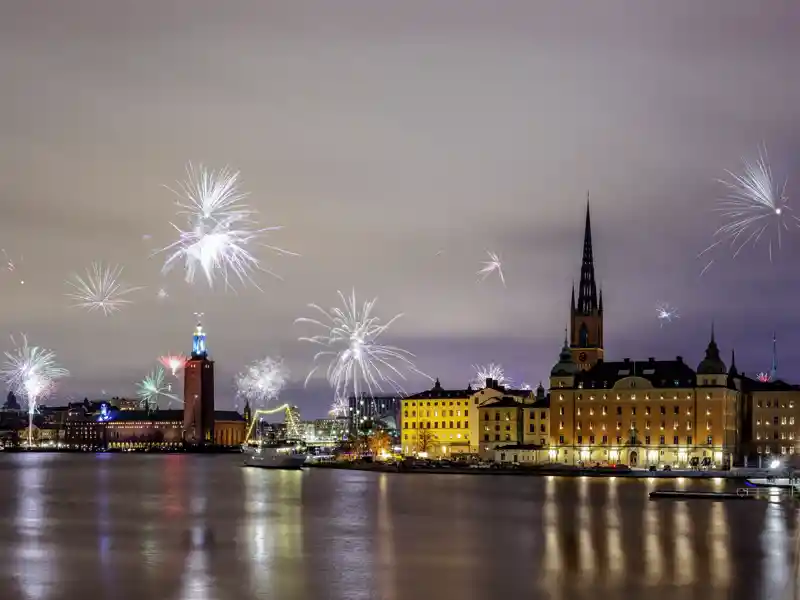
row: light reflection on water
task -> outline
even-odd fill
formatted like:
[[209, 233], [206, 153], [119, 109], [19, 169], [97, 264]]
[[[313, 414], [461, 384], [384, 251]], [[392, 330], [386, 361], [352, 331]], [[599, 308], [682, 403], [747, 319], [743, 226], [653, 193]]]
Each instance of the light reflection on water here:
[[326, 599], [491, 598], [502, 596], [564, 600], [647, 596], [647, 600], [686, 598], [709, 600], [792, 597], [797, 510], [785, 501], [649, 501], [651, 489], [732, 489], [725, 481], [634, 481], [626, 479], [379, 474], [341, 471], [284, 472], [241, 468], [240, 457], [36, 455], [0, 455], [0, 469], [7, 485], [0, 486], [0, 510], [10, 518], [0, 521], [0, 597], [53, 600], [165, 598], [187, 600], [270, 598]]

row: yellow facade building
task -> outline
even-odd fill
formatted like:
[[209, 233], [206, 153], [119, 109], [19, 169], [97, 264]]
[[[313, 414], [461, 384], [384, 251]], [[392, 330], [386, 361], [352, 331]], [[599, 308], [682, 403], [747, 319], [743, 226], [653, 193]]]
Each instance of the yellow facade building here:
[[438, 383], [430, 390], [404, 399], [401, 421], [403, 451], [409, 455], [447, 456], [470, 454], [502, 462], [549, 462], [584, 465], [621, 463], [632, 466], [721, 467], [761, 462], [764, 457], [795, 454], [800, 440], [800, 387], [777, 380], [774, 343], [772, 382], [753, 380], [737, 370], [733, 351], [729, 368], [722, 359], [713, 328], [702, 361], [693, 369], [680, 355], [672, 360], [605, 360], [602, 292], [596, 284], [589, 208], [587, 204], [582, 261], [577, 299], [573, 288], [570, 306], [570, 323], [558, 361], [550, 371], [550, 393], [506, 389], [489, 379], [484, 389], [447, 391]]

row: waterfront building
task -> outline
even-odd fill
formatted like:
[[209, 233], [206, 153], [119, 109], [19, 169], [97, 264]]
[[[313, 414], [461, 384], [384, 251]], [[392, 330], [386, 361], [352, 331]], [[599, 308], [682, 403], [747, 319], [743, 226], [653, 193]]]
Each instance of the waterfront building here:
[[794, 385], [778, 380], [764, 382], [741, 375], [738, 380], [739, 386], [746, 399], [745, 405], [746, 411], [743, 421], [743, 453], [751, 465], [759, 464], [766, 457], [773, 458], [797, 453], [800, 440], [800, 386]]
[[[432, 457], [448, 457], [471, 454], [488, 453], [495, 442], [504, 440], [505, 430], [500, 431], [501, 440], [494, 440], [494, 430], [487, 432], [479, 417], [480, 407], [498, 402], [504, 399], [533, 406], [535, 398], [530, 390], [519, 390], [507, 389], [494, 380], [487, 379], [484, 389], [474, 390], [469, 386], [462, 390], [448, 390], [443, 388], [438, 379], [430, 390], [404, 398], [402, 402], [400, 446], [406, 455], [422, 455]], [[487, 442], [481, 451], [481, 436], [490, 436]], [[523, 426], [515, 421], [514, 432]]]
[[350, 432], [356, 432], [363, 424], [368, 422], [379, 423], [385, 429], [393, 430], [398, 428], [399, 421], [398, 417], [401, 409], [403, 397], [399, 395], [387, 395], [371, 396], [367, 394], [360, 394], [359, 397], [349, 396], [348, 401], [347, 416]]
[[184, 391], [183, 434], [184, 440], [191, 445], [201, 445], [213, 443], [215, 439], [214, 404], [214, 362], [209, 359], [206, 342], [206, 335], [199, 320], [193, 336], [193, 346], [191, 355], [184, 366]]

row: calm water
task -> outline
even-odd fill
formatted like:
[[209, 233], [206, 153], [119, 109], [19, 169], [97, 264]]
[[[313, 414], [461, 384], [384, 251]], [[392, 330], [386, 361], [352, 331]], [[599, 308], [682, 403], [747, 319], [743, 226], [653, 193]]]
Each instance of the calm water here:
[[[338, 471], [283, 472], [240, 468], [240, 457], [113, 455], [0, 455], [0, 599], [124, 600], [217, 599], [379, 599], [392, 600], [536, 598], [611, 600], [636, 598], [657, 599], [792, 598], [796, 509], [788, 504], [761, 502], [649, 501], [646, 493], [656, 485], [671, 489], [678, 483], [620, 480], [376, 474]], [[714, 490], [713, 482], [692, 485]]]

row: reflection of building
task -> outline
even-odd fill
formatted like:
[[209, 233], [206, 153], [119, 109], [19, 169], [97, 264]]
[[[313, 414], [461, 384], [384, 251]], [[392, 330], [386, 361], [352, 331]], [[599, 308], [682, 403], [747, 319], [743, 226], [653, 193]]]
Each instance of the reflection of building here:
[[210, 444], [215, 440], [214, 427], [214, 363], [208, 357], [206, 342], [206, 335], [200, 322], [198, 323], [193, 338], [193, 347], [191, 355], [184, 366], [184, 401], [183, 422], [184, 438], [186, 442], [195, 445]]
[[388, 396], [377, 396], [371, 397], [367, 394], [363, 394], [358, 398], [352, 396], [348, 398], [348, 411], [347, 415], [351, 432], [357, 430], [362, 423], [369, 421], [380, 421], [386, 429], [397, 429], [399, 422], [399, 416], [402, 404], [402, 397], [398, 395]]

